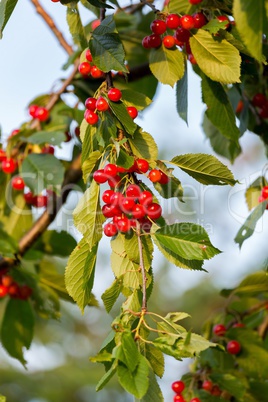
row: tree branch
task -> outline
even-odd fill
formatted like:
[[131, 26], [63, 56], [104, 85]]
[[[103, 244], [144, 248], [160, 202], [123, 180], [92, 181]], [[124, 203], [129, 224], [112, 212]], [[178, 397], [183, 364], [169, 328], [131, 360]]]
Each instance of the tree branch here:
[[49, 27], [56, 37], [59, 43], [69, 55], [72, 55], [74, 51], [72, 47], [70, 46], [66, 40], [63, 35], [57, 27], [54, 22], [50, 15], [46, 12], [39, 2], [38, 0], [30, 0], [34, 6], [36, 10], [36, 11], [43, 19]]

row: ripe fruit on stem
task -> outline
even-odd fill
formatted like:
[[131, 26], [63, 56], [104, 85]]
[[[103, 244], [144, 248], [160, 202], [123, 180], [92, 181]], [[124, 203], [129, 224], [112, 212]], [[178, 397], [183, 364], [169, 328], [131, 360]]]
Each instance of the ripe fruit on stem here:
[[94, 111], [96, 109], [96, 105], [97, 99], [93, 97], [90, 97], [86, 99], [85, 104], [86, 109], [88, 109], [92, 111]]
[[189, 30], [193, 28], [194, 28], [194, 20], [193, 16], [187, 14], [181, 17], [181, 24], [182, 28], [187, 29], [185, 30]]
[[96, 170], [93, 174], [93, 179], [99, 184], [105, 183], [108, 179], [107, 175], [105, 174], [104, 169], [98, 169], [100, 170]]
[[91, 66], [88, 62], [84, 62], [79, 64], [78, 69], [81, 75], [82, 74], [84, 76], [88, 76], [90, 74], [91, 70]]
[[150, 28], [154, 34], [160, 35], [163, 34], [166, 30], [167, 27], [165, 21], [158, 19], [155, 20], [151, 22], [153, 23], [150, 24]]
[[227, 352], [231, 354], [236, 355], [240, 352], [241, 348], [241, 346], [239, 342], [235, 340], [232, 340], [228, 342], [226, 348]]
[[103, 112], [108, 110], [109, 109], [109, 105], [107, 101], [103, 97], [99, 97], [96, 102], [96, 109]]
[[226, 332], [226, 327], [222, 324], [218, 324], [214, 326], [213, 329], [213, 333], [218, 336], [224, 336]]
[[116, 225], [113, 223], [107, 223], [104, 227], [103, 229], [104, 233], [107, 237], [111, 237], [115, 236], [118, 232]]
[[16, 176], [12, 178], [11, 184], [13, 188], [13, 189], [18, 190], [23, 190], [25, 186], [24, 180], [20, 176]]
[[4, 286], [5, 285], [0, 285], [0, 298], [1, 298], [5, 297], [8, 293], [8, 287]]
[[[144, 173], [146, 173], [149, 169], [149, 163], [144, 159], [137, 159], [136, 162], [137, 170], [138, 174], [139, 172]], [[268, 195], [267, 196], [268, 198]]]
[[152, 203], [151, 205], [147, 206], [146, 211], [148, 218], [155, 220], [160, 218], [162, 214], [162, 209], [160, 205], [156, 203]]
[[7, 174], [11, 174], [16, 170], [17, 166], [17, 165], [16, 161], [11, 158], [6, 158], [6, 159], [2, 161], [2, 168], [3, 172]]
[[211, 391], [213, 387], [213, 383], [209, 380], [204, 380], [206, 381], [203, 381], [202, 385], [202, 389], [203, 389], [209, 392]]
[[169, 49], [169, 48], [173, 48], [175, 45], [176, 41], [174, 37], [170, 35], [166, 35], [163, 39], [163, 44], [165, 47]]
[[161, 179], [161, 174], [160, 170], [156, 169], [152, 169], [149, 173], [149, 174], [148, 178], [149, 176], [150, 181], [154, 182], [152, 183], [159, 182]]
[[169, 29], [177, 29], [180, 25], [180, 18], [178, 14], [172, 13], [174, 14], [169, 14], [166, 18], [166, 24]]
[[182, 395], [178, 394], [173, 397], [173, 402], [186, 402]]
[[48, 120], [49, 118], [49, 111], [44, 107], [38, 107], [38, 108], [35, 113], [35, 116], [34, 117], [40, 121], [44, 122]]
[[171, 385], [172, 390], [177, 393], [182, 393], [185, 388], [185, 385], [183, 381], [178, 380], [178, 381], [173, 382]]
[[87, 123], [91, 125], [95, 125], [98, 121], [99, 117], [98, 118], [98, 114], [97, 114], [91, 110], [87, 109], [84, 114], [84, 117]]
[[108, 97], [111, 101], [115, 102], [119, 101], [122, 97], [122, 92], [117, 88], [110, 88], [107, 95], [108, 95]]
[[104, 172], [107, 176], [108, 180], [111, 177], [117, 176], [116, 175], [118, 171], [116, 165], [112, 164], [107, 164], [104, 168]]

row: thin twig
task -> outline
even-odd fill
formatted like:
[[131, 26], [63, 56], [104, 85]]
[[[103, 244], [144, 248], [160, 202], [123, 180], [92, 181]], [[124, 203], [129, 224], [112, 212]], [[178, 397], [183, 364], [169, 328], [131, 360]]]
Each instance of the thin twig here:
[[140, 263], [140, 267], [142, 275], [142, 295], [143, 293], [142, 300], [142, 311], [147, 311], [147, 297], [146, 290], [147, 292], [146, 281], [147, 283], [146, 272], [144, 262], [143, 253], [143, 249], [141, 237], [141, 227], [139, 222], [137, 221], [136, 233], [137, 233], [138, 240], [138, 244]]
[[154, 12], [154, 13], [158, 13], [161, 11], [159, 10], [154, 6], [155, 5], [151, 3], [151, 0], [140, 0], [140, 2], [141, 4], [149, 6]]
[[57, 39], [60, 44], [68, 54], [68, 55], [72, 55], [74, 51], [73, 50], [73, 49], [68, 43], [61, 32], [57, 27], [55, 23], [51, 17], [44, 9], [41, 5], [38, 0], [30, 0], [34, 6], [36, 10], [36, 11], [43, 19], [49, 27], [56, 37]]

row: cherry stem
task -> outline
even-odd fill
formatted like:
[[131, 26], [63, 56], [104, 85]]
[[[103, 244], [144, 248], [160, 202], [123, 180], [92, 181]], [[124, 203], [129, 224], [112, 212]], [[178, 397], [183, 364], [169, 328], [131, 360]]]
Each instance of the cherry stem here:
[[36, 10], [36, 11], [43, 19], [49, 27], [56, 37], [58, 41], [60, 44], [68, 54], [68, 55], [72, 55], [74, 52], [73, 48], [70, 46], [60, 31], [55, 24], [54, 20], [51, 17], [44, 9], [41, 5], [38, 0], [30, 0], [34, 6]]
[[136, 233], [137, 235], [138, 241], [138, 245], [140, 261], [140, 267], [142, 275], [142, 291], [143, 295], [142, 300], [142, 311], [145, 312], [147, 311], [147, 306], [146, 281], [147, 283], [146, 272], [144, 262], [143, 253], [143, 249], [141, 235], [141, 227], [139, 222], [137, 221]]
[[158, 13], [161, 11], [159, 10], [158, 10], [150, 0], [140, 0], [140, 2], [141, 4], [149, 6], [154, 12], [154, 13]]

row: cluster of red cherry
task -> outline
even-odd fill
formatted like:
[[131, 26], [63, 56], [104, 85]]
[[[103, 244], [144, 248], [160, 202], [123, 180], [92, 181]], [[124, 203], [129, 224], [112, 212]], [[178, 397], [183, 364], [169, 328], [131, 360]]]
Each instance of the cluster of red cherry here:
[[[109, 110], [109, 105], [107, 101], [104, 97], [100, 96], [98, 98], [90, 97], [86, 99], [85, 104], [86, 109], [84, 115], [84, 117], [88, 124], [93, 125], [98, 123], [99, 117], [98, 112], [104, 112]], [[109, 88], [107, 95], [110, 101], [115, 102], [119, 102], [122, 97], [122, 92], [117, 88]], [[133, 106], [127, 106], [127, 111], [130, 117], [133, 119], [137, 118], [138, 113], [137, 109]]]
[[[143, 159], [137, 159], [134, 164], [130, 169], [126, 169], [111, 163], [107, 164], [104, 168], [96, 170], [93, 175], [93, 179], [99, 184], [108, 182], [110, 189], [104, 191], [102, 195], [102, 200], [104, 204], [101, 211], [106, 218], [112, 218], [111, 222], [105, 224], [104, 229], [104, 234], [109, 237], [115, 236], [118, 232], [125, 233], [129, 232], [132, 228], [136, 228], [138, 221], [143, 232], [149, 232], [153, 222], [161, 217], [162, 213], [162, 209], [160, 205], [153, 200], [153, 194], [147, 190], [143, 191], [138, 184], [130, 184], [123, 186], [127, 174], [132, 173], [138, 173], [145, 174], [149, 169], [149, 165], [147, 161]], [[150, 179], [150, 175], [153, 171], [162, 178], [162, 183], [166, 184], [169, 180], [168, 176], [159, 170], [153, 168], [148, 175]], [[120, 184], [123, 188], [120, 192]], [[151, 176], [154, 180], [154, 173]]]
[[[268, 200], [268, 186], [264, 186], [261, 191], [261, 196], [260, 194], [258, 201], [260, 202], [264, 202], [262, 201]], [[268, 205], [267, 203], [266, 209], [268, 209]]]
[[268, 99], [265, 94], [261, 93], [256, 93], [253, 97], [251, 101], [251, 102], [256, 109], [258, 114], [260, 118], [265, 119], [267, 119], [268, 117]]
[[10, 275], [4, 274], [0, 276], [0, 298], [4, 298], [5, 296], [9, 296], [12, 298], [17, 298], [22, 300], [26, 300], [30, 297], [32, 293], [32, 289], [27, 285], [20, 285], [16, 282], [14, 280]]
[[[231, 354], [235, 355], [239, 354], [241, 350], [241, 346], [239, 342], [235, 340], [229, 340], [226, 346], [226, 351]], [[213, 332], [216, 336], [221, 337], [225, 336], [227, 329], [224, 324], [216, 324], [213, 328]], [[232, 326], [237, 328], [241, 327], [244, 327], [244, 324], [242, 323], [236, 323]]]
[[[176, 394], [173, 399], [174, 402], [186, 402], [182, 394], [185, 388], [185, 384], [183, 381], [179, 380], [174, 382], [173, 382], [171, 386], [172, 389]], [[190, 400], [190, 402], [201, 402], [199, 398], [195, 397]]]
[[87, 77], [90, 76], [93, 78], [98, 79], [104, 77], [104, 72], [99, 69], [96, 65], [94, 65], [92, 56], [90, 50], [91, 49], [87, 49], [85, 56], [87, 61], [83, 62], [79, 64], [78, 69], [80, 73], [83, 77]]
[[48, 109], [42, 106], [39, 106], [35, 104], [31, 104], [33, 105], [30, 105], [28, 111], [31, 117], [32, 117], [39, 120], [39, 121], [44, 122], [48, 120], [50, 115]]

